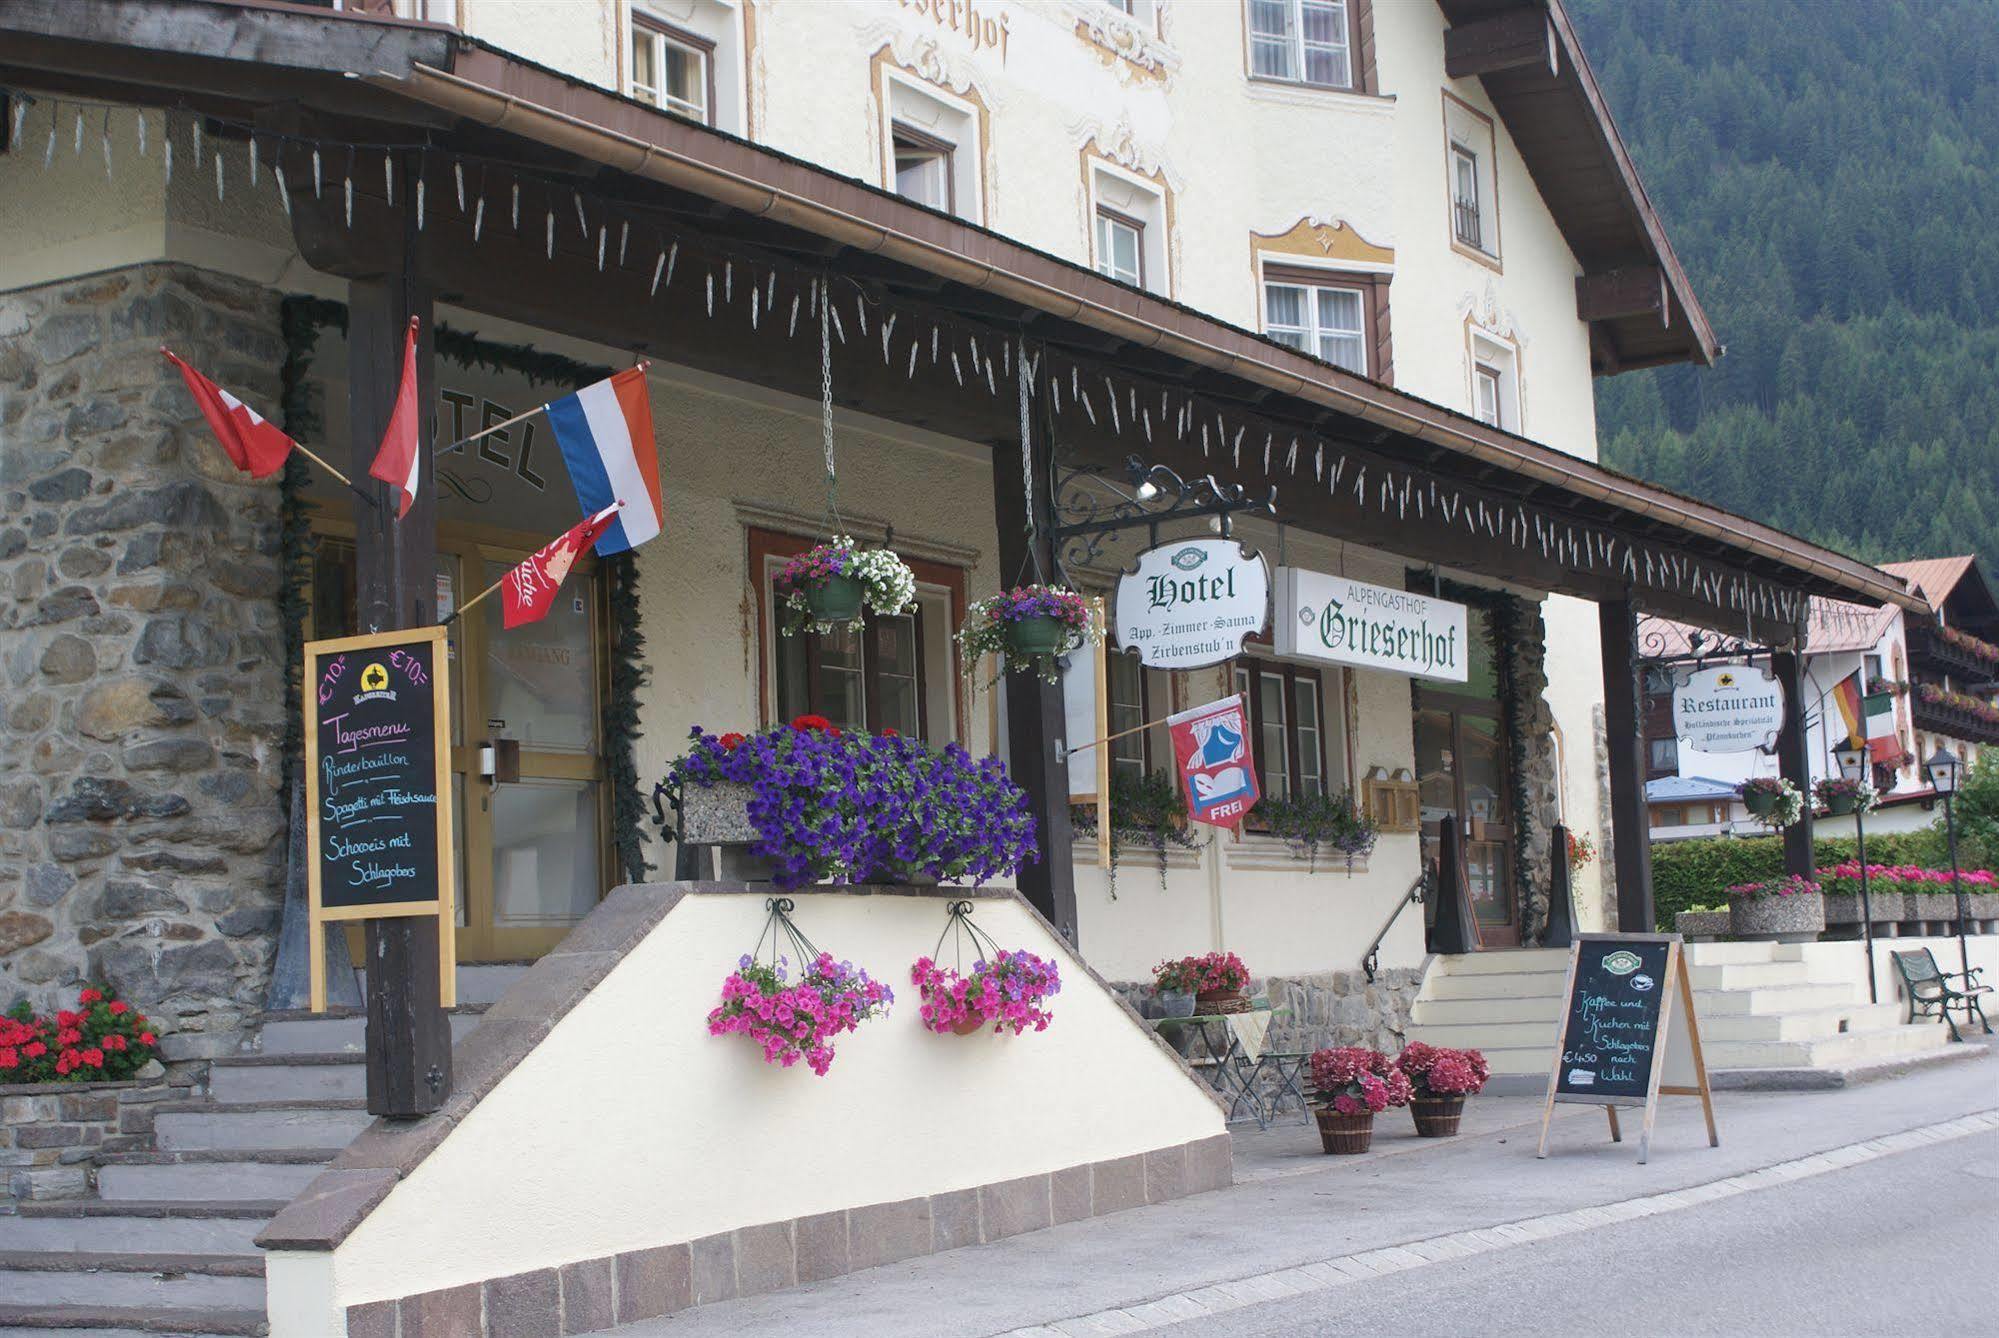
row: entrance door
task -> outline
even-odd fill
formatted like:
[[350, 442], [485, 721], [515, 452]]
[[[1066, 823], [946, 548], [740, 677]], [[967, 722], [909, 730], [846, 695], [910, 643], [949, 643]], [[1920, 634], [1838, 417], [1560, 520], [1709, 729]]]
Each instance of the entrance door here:
[[1442, 823], [1457, 822], [1465, 854], [1465, 872], [1480, 940], [1486, 946], [1517, 946], [1520, 941], [1520, 914], [1514, 870], [1515, 815], [1512, 810], [1513, 786], [1502, 711], [1491, 663], [1491, 644], [1487, 614], [1471, 610], [1468, 682], [1463, 685], [1420, 682], [1415, 689], [1415, 750], [1421, 802], [1423, 852], [1426, 865], [1434, 869], [1440, 856]]
[[[497, 592], [448, 625], [452, 673], [452, 768], [458, 855], [458, 956], [461, 961], [527, 960], [548, 951], [594, 906], [605, 890], [609, 838], [600, 728], [606, 618], [594, 561], [587, 556], [572, 570], [549, 615], [538, 623], [505, 631]], [[475, 533], [440, 533], [437, 572], [440, 616], [498, 579], [528, 551]], [[349, 635], [355, 626], [352, 540], [331, 533], [316, 536], [309, 638]], [[481, 746], [503, 740], [519, 744], [519, 780], [495, 783], [481, 772]]]

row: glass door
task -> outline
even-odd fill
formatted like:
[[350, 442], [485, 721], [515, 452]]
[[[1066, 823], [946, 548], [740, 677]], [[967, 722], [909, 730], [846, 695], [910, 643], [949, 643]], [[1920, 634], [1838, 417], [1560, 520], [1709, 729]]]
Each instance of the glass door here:
[[[1468, 682], [1462, 686], [1420, 682], [1415, 687], [1415, 752], [1420, 795], [1424, 862], [1434, 875], [1440, 856], [1443, 824], [1456, 822], [1464, 856], [1465, 874], [1480, 941], [1486, 946], [1517, 946], [1520, 942], [1520, 913], [1514, 871], [1515, 816], [1511, 808], [1513, 788], [1502, 709], [1493, 672], [1488, 615], [1476, 608], [1471, 615]], [[1435, 923], [1435, 898], [1426, 911], [1426, 920]]]
[[[575, 566], [546, 619], [524, 627], [504, 630], [501, 597], [491, 594], [466, 617], [447, 624], [452, 675], [452, 773], [457, 851], [458, 958], [463, 962], [533, 959], [552, 948], [602, 897], [609, 859], [600, 726], [607, 623], [595, 561], [587, 556]], [[330, 533], [316, 535], [307, 638], [350, 635], [356, 626], [352, 540]], [[502, 577], [528, 550], [457, 534], [440, 535], [436, 577], [440, 617]], [[495, 782], [480, 770], [482, 747], [508, 740], [519, 745], [519, 779]]]

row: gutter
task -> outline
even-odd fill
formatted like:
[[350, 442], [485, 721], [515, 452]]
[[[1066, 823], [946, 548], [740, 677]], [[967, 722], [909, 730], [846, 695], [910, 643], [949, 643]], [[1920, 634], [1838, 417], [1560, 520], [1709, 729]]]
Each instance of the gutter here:
[[871, 253], [882, 255], [1026, 306], [1356, 417], [1515, 473], [1714, 539], [1824, 580], [1865, 600], [1930, 613], [1924, 598], [1872, 568], [1820, 549], [1823, 557], [1750, 532], [1765, 528], [1717, 509], [1709, 516], [1684, 508], [1657, 491], [1638, 491], [1598, 474], [1578, 473], [1557, 460], [1529, 453], [1497, 436], [1479, 436], [1413, 414], [1391, 402], [1324, 379], [1304, 377], [1151, 322], [797, 193], [418, 62], [407, 80], [375, 75], [369, 82], [495, 129], [500, 129], [630, 174], [670, 185]]

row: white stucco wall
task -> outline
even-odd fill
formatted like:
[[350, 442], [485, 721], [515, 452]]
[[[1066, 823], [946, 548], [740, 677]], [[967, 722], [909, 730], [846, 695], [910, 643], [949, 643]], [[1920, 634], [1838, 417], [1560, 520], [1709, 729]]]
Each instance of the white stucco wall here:
[[829, 1074], [769, 1066], [747, 1038], [709, 1036], [705, 1023], [723, 978], [764, 927], [763, 894], [686, 896], [327, 1258], [280, 1252], [269, 1259], [275, 1338], [319, 1338], [344, 1331], [344, 1307], [806, 1215], [956, 1190], [1181, 1144], [1224, 1133], [1221, 1108], [1114, 998], [1095, 984], [1030, 911], [1011, 899], [980, 899], [974, 917], [997, 941], [1058, 960], [1064, 978], [1048, 1031], [1017, 1036], [939, 1036], [922, 1028], [908, 967], [935, 949], [945, 904], [936, 897], [796, 893], [795, 924], [819, 946], [889, 982], [899, 996], [891, 1013], [840, 1039]]

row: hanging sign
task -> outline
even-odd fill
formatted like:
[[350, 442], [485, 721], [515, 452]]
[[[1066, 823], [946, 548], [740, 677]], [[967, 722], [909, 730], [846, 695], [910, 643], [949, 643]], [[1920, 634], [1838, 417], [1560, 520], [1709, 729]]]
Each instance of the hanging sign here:
[[1729, 664], [1696, 670], [1676, 680], [1672, 703], [1675, 734], [1699, 752], [1738, 753], [1773, 747], [1785, 716], [1785, 695], [1782, 685], [1766, 667]]
[[1241, 695], [1232, 696], [1169, 716], [1167, 722], [1176, 760], [1176, 770], [1192, 821], [1232, 828], [1241, 823], [1260, 797], [1249, 745], [1249, 729]]
[[1467, 611], [1464, 604], [1314, 571], [1286, 567], [1278, 572], [1278, 607], [1273, 647], [1278, 654], [1394, 671], [1430, 679], [1463, 683], [1468, 679]]
[[1613, 1142], [1621, 1140], [1617, 1106], [1644, 1107], [1639, 1162], [1645, 1163], [1659, 1095], [1698, 1095], [1703, 1103], [1710, 1146], [1718, 1146], [1709, 1085], [1680, 937], [1675, 934], [1576, 934], [1562, 998], [1553, 1070], [1550, 1075], [1538, 1156], [1546, 1157], [1549, 1122], [1556, 1102], [1604, 1105]]
[[1136, 569], [1120, 576], [1115, 605], [1119, 649], [1137, 651], [1143, 665], [1165, 669], [1190, 670], [1222, 663], [1239, 655], [1244, 638], [1266, 630], [1269, 607], [1269, 573], [1263, 557], [1247, 553], [1231, 538], [1204, 538], [1171, 542], [1140, 553]]
[[445, 629], [436, 626], [307, 643], [304, 648], [304, 733], [312, 1008], [325, 1007], [324, 958], [318, 937], [328, 922], [398, 916], [438, 916], [443, 1005], [455, 1003], [455, 853], [450, 765], [449, 672]]

